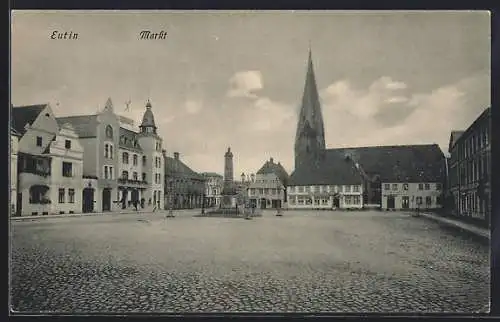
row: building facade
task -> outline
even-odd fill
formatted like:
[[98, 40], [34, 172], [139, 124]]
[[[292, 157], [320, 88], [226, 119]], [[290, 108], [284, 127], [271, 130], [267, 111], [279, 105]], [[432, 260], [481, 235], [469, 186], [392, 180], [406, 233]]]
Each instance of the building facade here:
[[288, 187], [288, 209], [330, 209], [334, 210], [339, 209], [359, 209], [363, 207], [363, 200], [362, 196], [363, 192], [362, 188], [361, 179], [358, 184], [351, 185], [339, 184], [322, 185], [318, 184], [308, 185], [292, 185]]
[[10, 133], [10, 206], [10, 212], [11, 216], [16, 214], [17, 194], [18, 174], [17, 167], [18, 159], [19, 139], [20, 135], [15, 129], [11, 128]]
[[276, 209], [285, 207], [287, 200], [287, 191], [286, 189], [288, 181], [288, 175], [280, 162], [275, 163], [272, 157], [270, 160], [266, 161], [262, 167], [257, 171], [256, 176], [252, 176], [248, 191], [248, 197], [251, 206], [263, 209], [270, 208]]
[[82, 212], [99, 212], [118, 211], [128, 207], [132, 207], [134, 201], [138, 201], [140, 207], [163, 208], [163, 188], [162, 139], [158, 136], [153, 114], [151, 103], [147, 102], [143, 119], [138, 131], [127, 129], [134, 122], [115, 114], [111, 99], [108, 99], [103, 110], [94, 115], [73, 116], [57, 118], [60, 123], [70, 123], [74, 127], [85, 150], [83, 162], [83, 176], [84, 182], [82, 206]]
[[16, 200], [16, 215], [41, 215], [71, 213], [81, 213], [83, 179], [82, 175], [83, 161], [83, 148], [74, 129], [70, 124], [64, 123], [60, 125], [57, 121], [49, 104], [38, 105], [13, 107], [12, 116], [12, 123], [16, 131], [21, 134], [19, 142], [18, 163], [17, 169], [18, 173], [18, 184]]
[[219, 174], [211, 172], [205, 172], [201, 174], [205, 179], [205, 207], [219, 207], [221, 202], [221, 194], [223, 187], [223, 176]]
[[491, 209], [491, 106], [483, 111], [475, 121], [464, 131], [453, 131], [450, 137], [449, 146], [450, 158], [448, 164], [448, 191], [452, 201], [450, 204], [450, 211], [457, 216], [477, 219], [485, 223], [490, 224]]
[[186, 209], [201, 208], [203, 203], [203, 199], [205, 192], [205, 177], [195, 172], [180, 160], [180, 155], [178, 152], [174, 152], [174, 156], [170, 157], [166, 155], [166, 151], [163, 151], [163, 155], [165, 171], [164, 181], [165, 185], [165, 191], [164, 200], [166, 209]]
[[416, 209], [423, 210], [438, 209], [442, 208], [443, 202], [443, 197], [442, 182], [422, 182], [418, 183], [412, 182], [393, 182], [389, 183], [385, 182], [382, 185], [382, 209], [390, 210], [391, 209], [397, 209], [401, 210], [410, 209], [414, 210]]

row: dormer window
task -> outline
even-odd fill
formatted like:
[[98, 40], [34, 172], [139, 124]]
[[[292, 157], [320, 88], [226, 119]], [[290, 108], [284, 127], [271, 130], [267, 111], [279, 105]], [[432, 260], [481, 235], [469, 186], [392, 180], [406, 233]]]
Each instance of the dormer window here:
[[42, 138], [41, 136], [37, 136], [36, 139], [36, 145], [39, 147], [43, 146], [42, 145]]
[[50, 114], [48, 113], [45, 114], [46, 117], [50, 117]]

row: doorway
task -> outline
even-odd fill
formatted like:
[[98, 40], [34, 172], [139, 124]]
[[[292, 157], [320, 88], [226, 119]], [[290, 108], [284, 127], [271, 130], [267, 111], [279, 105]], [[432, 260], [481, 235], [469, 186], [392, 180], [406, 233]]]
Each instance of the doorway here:
[[109, 188], [104, 188], [102, 194], [102, 210], [103, 212], [112, 210], [111, 209], [111, 189]]
[[334, 196], [333, 199], [333, 208], [340, 208], [340, 200], [339, 196]]
[[82, 194], [82, 212], [85, 213], [93, 212], [94, 208], [94, 189], [92, 188], [84, 188]]
[[409, 197], [407, 196], [403, 196], [402, 199], [402, 208], [405, 209], [409, 209]]
[[19, 216], [21, 216], [22, 210], [22, 193], [17, 193], [16, 211], [16, 215]]
[[261, 208], [262, 209], [266, 209], [267, 204], [267, 200], [264, 198], [262, 198], [260, 202]]
[[394, 209], [395, 207], [395, 200], [394, 196], [388, 196], [387, 199], [387, 209]]

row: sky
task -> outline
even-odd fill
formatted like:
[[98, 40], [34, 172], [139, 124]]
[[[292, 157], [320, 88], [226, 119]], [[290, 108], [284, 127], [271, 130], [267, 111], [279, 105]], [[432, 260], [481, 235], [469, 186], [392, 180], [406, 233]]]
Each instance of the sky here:
[[[11, 101], [14, 106], [49, 103], [57, 116], [93, 114], [103, 108], [109, 96], [116, 112], [140, 122], [148, 99], [151, 103], [160, 135], [169, 156], [178, 151], [182, 160], [195, 171], [224, 173], [224, 152], [230, 147], [234, 155], [234, 175], [254, 173], [271, 157], [282, 164], [289, 173], [293, 171], [295, 133], [307, 66], [308, 52], [311, 48], [324, 122], [327, 148], [409, 144], [438, 144], [446, 155], [450, 132], [467, 128], [490, 103], [490, 14], [485, 11], [437, 12], [369, 11], [37, 11], [13, 11], [11, 18]], [[142, 30], [168, 33], [165, 40], [138, 39]], [[78, 33], [78, 40], [55, 40], [50, 37], [54, 31]], [[130, 110], [124, 110], [130, 100]]]

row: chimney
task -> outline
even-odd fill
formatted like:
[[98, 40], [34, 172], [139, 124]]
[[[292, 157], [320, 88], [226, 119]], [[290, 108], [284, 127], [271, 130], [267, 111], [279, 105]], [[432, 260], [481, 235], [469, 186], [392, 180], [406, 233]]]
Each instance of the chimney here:
[[174, 158], [175, 160], [179, 160], [179, 152], [174, 152]]

